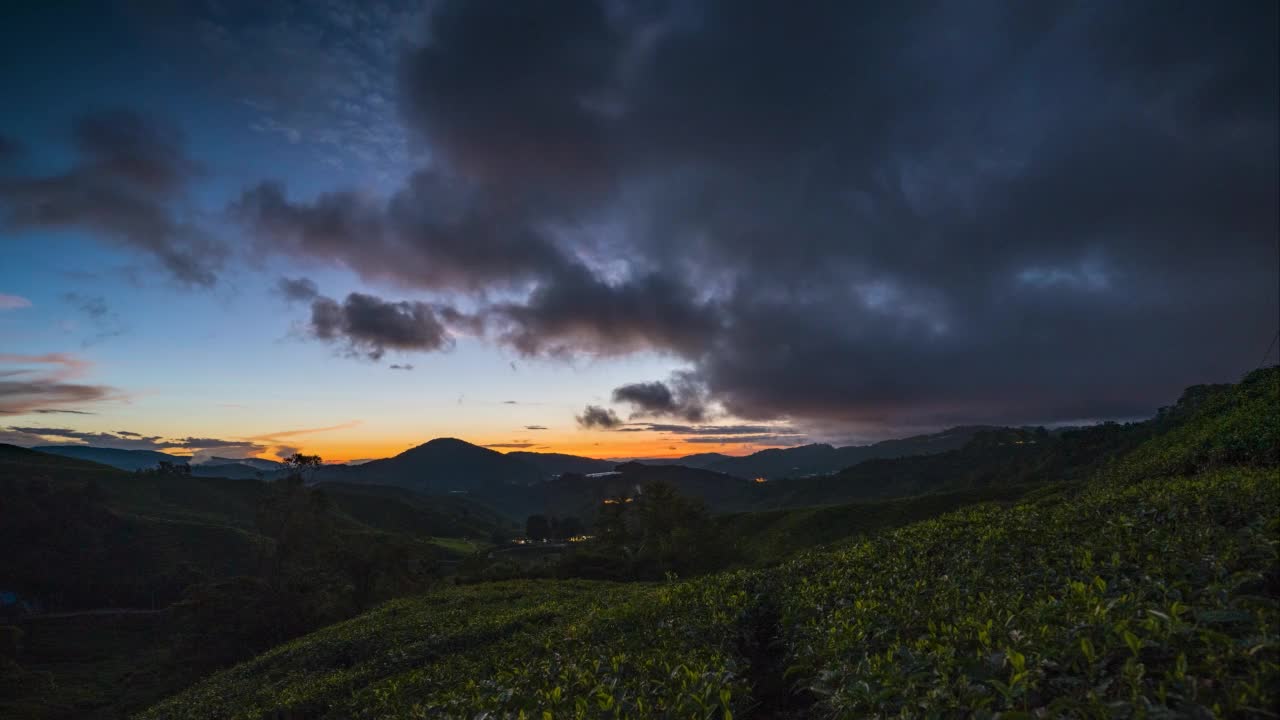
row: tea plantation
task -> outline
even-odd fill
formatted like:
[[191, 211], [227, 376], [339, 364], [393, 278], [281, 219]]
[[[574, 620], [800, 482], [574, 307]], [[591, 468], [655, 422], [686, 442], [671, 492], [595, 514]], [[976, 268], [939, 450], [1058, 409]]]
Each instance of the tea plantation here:
[[385, 605], [372, 612], [304, 637], [218, 674], [141, 715], [145, 718], [677, 718], [1034, 717], [1127, 718], [1274, 717], [1280, 694], [1280, 371], [1256, 371], [1238, 386], [1213, 390], [1162, 433], [1083, 484], [1061, 484], [1010, 504], [980, 503], [827, 549], [812, 550], [774, 567], [654, 584], [571, 581], [516, 581], [454, 588]]

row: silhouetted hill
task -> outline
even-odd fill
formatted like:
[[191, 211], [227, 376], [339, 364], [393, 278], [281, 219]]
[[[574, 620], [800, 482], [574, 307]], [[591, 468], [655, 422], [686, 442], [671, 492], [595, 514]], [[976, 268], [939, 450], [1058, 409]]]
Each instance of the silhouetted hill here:
[[278, 471], [264, 470], [242, 463], [229, 462], [210, 465], [204, 463], [191, 466], [191, 474], [200, 477], [217, 477], [237, 479], [269, 479]]
[[235, 464], [242, 465], [265, 472], [269, 472], [284, 469], [285, 464], [281, 462], [266, 459], [254, 458], [224, 458], [215, 456], [194, 464], [194, 466], [212, 467]]
[[524, 487], [538, 483], [543, 479], [542, 472], [536, 467], [519, 459], [453, 438], [438, 438], [388, 459], [371, 461], [358, 466], [326, 467], [317, 472], [316, 479], [389, 485], [428, 494], [465, 493], [491, 493], [511, 486]]
[[96, 462], [120, 469], [127, 470], [152, 469], [158, 466], [160, 462], [167, 462], [177, 465], [187, 463], [187, 458], [149, 450], [134, 450], [75, 445], [34, 446], [35, 451]]
[[550, 479], [555, 476], [566, 472], [584, 474], [611, 471], [616, 463], [611, 461], [559, 453], [543, 453], [522, 451], [506, 452], [507, 457], [517, 459], [533, 466], [543, 473], [545, 479]]
[[733, 456], [713, 452], [692, 454], [676, 458], [638, 458], [634, 461], [649, 465], [681, 465], [686, 467], [704, 469], [723, 461], [738, 459]]
[[[674, 697], [701, 718], [708, 698], [721, 698], [714, 716], [776, 717], [949, 716], [957, 708], [994, 706], [999, 713], [1058, 716], [1080, 707], [1092, 715], [1204, 716], [1251, 717], [1276, 704], [1271, 657], [1259, 641], [1274, 623], [1274, 531], [1280, 516], [1280, 369], [1252, 372], [1239, 386], [1192, 388], [1177, 405], [1142, 423], [1107, 424], [1064, 432], [1007, 428], [978, 433], [964, 447], [946, 453], [867, 461], [834, 476], [752, 485], [775, 492], [803, 490], [810, 481], [870, 482], [873, 491], [982, 480], [983, 487], [892, 501], [730, 516], [715, 521], [750, 558], [771, 566], [649, 584], [546, 579], [452, 587], [427, 597], [397, 601], [215, 675], [140, 716], [148, 720], [293, 714], [301, 708], [336, 718], [358, 715], [372, 695], [401, 716], [421, 710], [423, 697], [499, 717], [568, 707], [566, 682], [614, 707], [643, 696], [651, 708]], [[642, 477], [721, 485], [699, 469], [626, 463], [604, 478], [571, 477], [551, 484], [620, 492]], [[1024, 654], [1005, 642], [1020, 643], [1036, 669], [1018, 678], [1030, 692], [1005, 694], [1003, 664], [1023, 666]], [[953, 682], [922, 682], [902, 670], [904, 658], [929, 671], [944, 665]], [[1000, 628], [1002, 648], [995, 657], [984, 633], [954, 630], [957, 623]], [[576, 552], [582, 568], [613, 546], [601, 537]], [[505, 668], [483, 690], [460, 668]], [[1196, 678], [1195, 695], [1168, 692], [1180, 674]], [[762, 668], [761, 657], [786, 658], [786, 668]], [[1036, 488], [1010, 483], [1026, 475], [1046, 484]], [[666, 551], [675, 553], [688, 535], [671, 536]], [[676, 661], [698, 672], [671, 672]], [[623, 550], [639, 552], [648, 535]], [[795, 551], [835, 541], [834, 547]], [[600, 662], [625, 655], [628, 663]]]
[[[791, 448], [768, 449], [743, 457], [728, 457], [702, 466], [709, 469], [746, 478], [763, 477], [772, 480], [829, 474], [871, 459], [904, 457], [945, 452], [962, 447], [977, 433], [990, 428], [983, 426], [966, 426], [953, 428], [937, 433], [888, 440], [863, 446], [834, 447], [828, 444], [813, 444]], [[690, 465], [682, 459], [679, 464]]]
[[25, 473], [37, 472], [46, 477], [51, 471], [56, 474], [81, 472], [96, 473], [104, 472], [117, 473], [118, 469], [101, 463], [45, 452], [4, 443], [0, 443], [0, 475], [16, 476]]

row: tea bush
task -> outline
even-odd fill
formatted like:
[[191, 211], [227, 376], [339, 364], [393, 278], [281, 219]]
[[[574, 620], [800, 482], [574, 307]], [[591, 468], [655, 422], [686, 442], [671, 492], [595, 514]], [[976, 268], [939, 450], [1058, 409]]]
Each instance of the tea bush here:
[[749, 699], [735, 648], [736, 628], [750, 598], [744, 590], [724, 593], [733, 581], [720, 577], [719, 582], [646, 586], [579, 582], [521, 581], [462, 587], [412, 600], [395, 601], [359, 618], [322, 630], [218, 675], [143, 715], [150, 718], [261, 718], [289, 712], [302, 717], [434, 718], [513, 717], [544, 718], [616, 717], [729, 718]]
[[1280, 680], [1280, 609], [1277, 604], [1277, 531], [1280, 527], [1280, 483], [1272, 471], [1234, 471], [1121, 487], [1094, 486], [1070, 502], [1012, 508], [976, 507], [873, 538], [834, 554], [807, 556], [784, 567], [783, 626], [793, 673], [821, 698], [820, 708], [833, 717], [903, 717], [971, 711], [1000, 712], [1003, 718], [1039, 710], [1051, 716], [1226, 716], [1261, 712], [1274, 704]]
[[[817, 717], [1046, 717], [1121, 718], [1275, 717], [1280, 682], [1280, 369], [1254, 372], [1239, 385], [1195, 388], [1158, 420], [1161, 431], [1085, 483], [1052, 483], [1001, 503], [977, 504], [821, 551], [810, 551], [774, 567], [657, 584], [568, 581], [515, 581], [459, 587], [389, 603], [349, 621], [313, 633], [221, 673], [142, 714], [142, 718], [452, 718], [483, 719]], [[827, 524], [860, 518], [858, 510], [829, 509], [804, 516]], [[790, 531], [787, 518], [748, 518], [730, 521], [779, 523]], [[836, 528], [803, 529], [835, 538]]]
[[775, 614], [773, 652], [784, 655], [786, 682], [816, 701], [804, 715], [835, 718], [940, 716], [969, 712], [1001, 716], [1151, 717], [1246, 716], [1272, 707], [1280, 681], [1277, 535], [1280, 530], [1280, 482], [1271, 469], [1231, 469], [1198, 476], [1115, 486], [1094, 484], [1070, 497], [1053, 496], [1012, 506], [980, 505], [871, 537], [832, 552], [814, 552], [769, 570], [720, 574], [697, 580], [658, 584], [522, 581], [460, 587], [385, 605], [373, 612], [305, 637], [217, 675], [145, 714], [146, 718], [263, 718], [289, 712], [299, 717], [540, 718], [726, 718], [751, 716], [766, 678], [748, 655], [763, 616]]

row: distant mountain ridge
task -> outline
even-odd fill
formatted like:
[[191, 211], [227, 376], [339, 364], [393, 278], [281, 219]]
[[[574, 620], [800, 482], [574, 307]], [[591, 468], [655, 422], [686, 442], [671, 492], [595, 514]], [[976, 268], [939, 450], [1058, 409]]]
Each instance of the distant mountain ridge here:
[[941, 453], [961, 448], [978, 433], [996, 428], [992, 426], [959, 426], [935, 433], [888, 440], [866, 445], [836, 447], [829, 444], [817, 443], [794, 447], [765, 449], [745, 456], [733, 456], [720, 453], [700, 453], [673, 458], [636, 458], [632, 461], [654, 466], [675, 465], [710, 470], [749, 479], [762, 477], [768, 480], [831, 474], [870, 459], [884, 459]]
[[673, 465], [681, 465], [686, 467], [703, 469], [724, 461], [735, 459], [735, 456], [726, 455], [721, 453], [710, 452], [693, 454], [674, 458], [635, 458], [623, 460], [617, 462], [637, 462], [652, 466]]
[[543, 453], [520, 451], [506, 452], [507, 457], [514, 458], [535, 466], [546, 475], [547, 479], [567, 472], [572, 473], [587, 474], [611, 471], [618, 462], [559, 453]]
[[390, 485], [429, 494], [464, 493], [497, 489], [507, 486], [530, 486], [543, 480], [543, 473], [534, 464], [454, 438], [437, 438], [389, 458], [372, 461], [355, 466], [324, 466], [314, 474], [317, 480]]
[[[390, 458], [373, 460], [356, 465], [326, 465], [311, 475], [314, 481], [378, 484], [400, 487], [426, 494], [487, 492], [511, 486], [526, 487], [548, 481], [566, 473], [584, 475], [613, 471], [619, 461], [564, 454], [517, 451], [502, 453], [454, 438], [437, 438]], [[664, 459], [639, 459], [635, 461], [648, 466], [681, 466], [749, 479], [760, 477], [771, 479], [831, 474], [870, 459], [881, 459], [940, 453], [960, 448], [978, 432], [989, 428], [982, 426], [957, 427], [938, 433], [884, 441], [870, 445], [839, 447], [823, 444], [768, 449], [740, 457], [711, 452]], [[191, 459], [151, 450], [130, 450], [78, 445], [52, 445], [33, 448], [38, 451], [97, 462], [124, 470], [154, 469], [161, 462], [186, 465]], [[284, 462], [259, 458], [228, 458], [216, 456], [191, 464], [194, 476], [272, 479], [285, 468]]]
[[941, 453], [962, 448], [977, 434], [995, 428], [991, 426], [959, 426], [936, 433], [887, 440], [868, 445], [836, 447], [828, 444], [814, 444], [791, 448], [768, 449], [743, 457], [732, 457], [704, 466], [711, 470], [750, 478], [763, 477], [769, 480], [831, 474], [871, 459], [887, 459]]
[[108, 448], [80, 445], [49, 445], [31, 447], [34, 451], [95, 462], [129, 471], [156, 468], [161, 461], [178, 465], [188, 463], [188, 458], [172, 455], [157, 451]]
[[282, 462], [258, 458], [227, 458], [214, 456], [204, 460], [193, 463], [193, 465], [208, 467], [213, 467], [223, 465], [243, 465], [262, 471], [273, 471], [283, 469], [286, 465]]

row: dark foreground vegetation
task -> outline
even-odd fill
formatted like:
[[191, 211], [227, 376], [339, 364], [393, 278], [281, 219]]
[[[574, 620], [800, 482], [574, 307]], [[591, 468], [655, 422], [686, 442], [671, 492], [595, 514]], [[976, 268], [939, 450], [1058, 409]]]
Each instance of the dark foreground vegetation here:
[[[978, 434], [964, 448], [930, 457], [867, 461], [828, 478], [777, 481], [779, 497], [861, 479], [850, 504], [716, 515], [711, 503], [671, 483], [654, 483], [583, 520], [591, 540], [565, 544], [552, 561], [522, 566], [486, 549], [465, 559], [461, 586], [441, 558], [410, 564], [419, 548], [443, 550], [436, 536], [375, 527], [374, 515], [357, 522], [339, 494], [296, 483], [266, 485], [240, 529], [257, 547], [253, 572], [184, 585], [178, 603], [156, 617], [48, 617], [8, 626], [0, 715], [172, 718], [644, 718], [997, 716], [1002, 717], [1268, 717], [1277, 702], [1280, 677], [1280, 369], [1255, 371], [1237, 386], [1196, 387], [1150, 422], [1089, 429], [1064, 439], [1030, 429]], [[105, 475], [93, 485], [56, 489], [89, 528], [131, 517]], [[256, 619], [287, 610], [321, 629], [294, 638], [269, 636]], [[75, 643], [61, 622], [82, 629], [80, 664], [64, 662]], [[468, 532], [496, 535], [513, 530], [493, 518]], [[351, 545], [331, 541], [370, 535], [383, 540]], [[559, 541], [548, 518], [534, 528]], [[57, 586], [65, 598], [91, 591]], [[206, 654], [190, 659], [192, 641]]]

